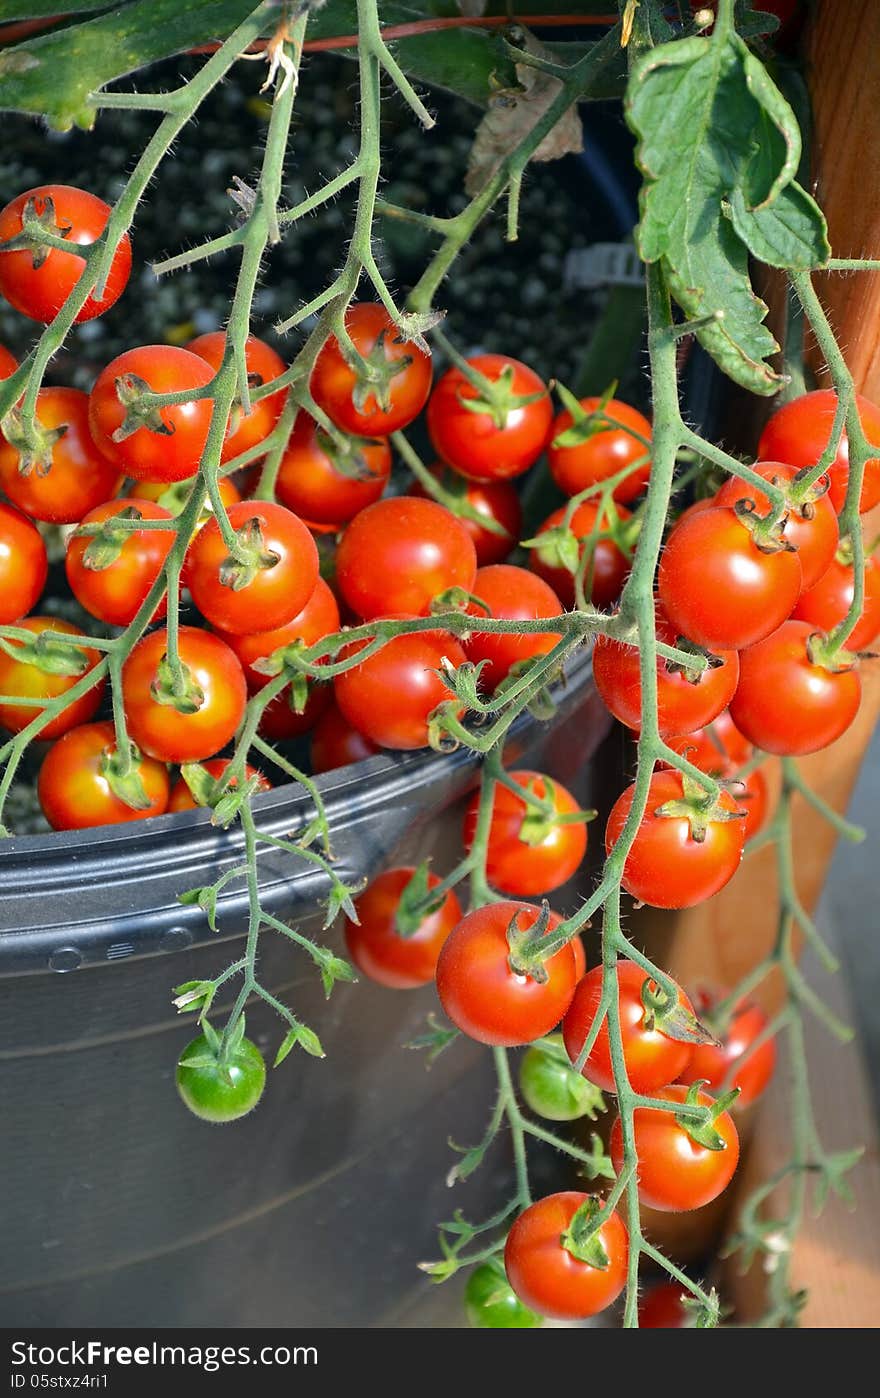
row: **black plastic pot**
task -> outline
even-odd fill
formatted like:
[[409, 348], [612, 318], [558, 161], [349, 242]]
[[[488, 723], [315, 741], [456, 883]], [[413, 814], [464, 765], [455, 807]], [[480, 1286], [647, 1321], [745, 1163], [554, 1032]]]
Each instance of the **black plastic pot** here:
[[[2, 1223], [0, 1227], [0, 1320], [4, 1325], [376, 1325], [436, 1322], [451, 1302], [419, 1278], [416, 1262], [436, 1252], [435, 1223], [459, 1203], [478, 1215], [497, 1206], [499, 1180], [490, 1167], [451, 1200], [444, 1183], [448, 1139], [477, 1140], [491, 1099], [491, 1063], [475, 1045], [459, 1043], [426, 1074], [423, 1055], [401, 1051], [436, 1003], [433, 990], [403, 995], [369, 985], [339, 986], [326, 1005], [313, 966], [283, 938], [264, 937], [260, 977], [319, 1030], [328, 1056], [324, 1063], [299, 1054], [271, 1075], [265, 1100], [253, 1115], [226, 1129], [194, 1120], [176, 1098], [174, 1064], [193, 1029], [170, 1008], [171, 985], [215, 973], [238, 955], [246, 917], [246, 896], [237, 883], [220, 904], [219, 934], [211, 934], [202, 911], [178, 903], [179, 892], [211, 881], [242, 856], [240, 833], [216, 831], [204, 811], [156, 818], [145, 825], [9, 840], [0, 853], [0, 1055], [2, 1062]], [[459, 799], [473, 785], [477, 765], [471, 754], [381, 756], [322, 778], [341, 872], [349, 880], [370, 876], [388, 862], [413, 862], [429, 853], [441, 871], [460, 853]], [[511, 735], [510, 757], [545, 766], [589, 801], [590, 759], [609, 723], [592, 685], [588, 658], [581, 655], [572, 668], [551, 725], [523, 717]], [[325, 880], [295, 857], [270, 849], [259, 856], [266, 906], [316, 932]], [[280, 835], [302, 826], [310, 804], [298, 788], [282, 787], [256, 799], [260, 827]], [[248, 1033], [269, 1052], [284, 1029], [260, 1003], [248, 1012]]]

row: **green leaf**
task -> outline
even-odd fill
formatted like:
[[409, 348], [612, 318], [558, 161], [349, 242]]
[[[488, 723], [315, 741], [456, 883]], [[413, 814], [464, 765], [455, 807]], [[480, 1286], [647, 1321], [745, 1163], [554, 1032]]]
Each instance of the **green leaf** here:
[[[645, 53], [633, 66], [627, 100], [627, 118], [638, 139], [637, 159], [644, 176], [638, 242], [644, 260], [663, 263], [671, 293], [690, 319], [720, 317], [699, 329], [696, 336], [726, 374], [750, 390], [764, 395], [775, 392], [782, 381], [766, 360], [779, 348], [763, 322], [768, 308], [752, 289], [747, 256], [761, 238], [768, 247], [796, 252], [799, 266], [812, 246], [811, 267], [827, 258], [824, 230], [796, 193], [786, 197], [778, 214], [774, 213], [794, 179], [801, 153], [800, 132], [794, 112], [761, 63], [736, 34], [725, 37], [684, 39]], [[751, 239], [744, 242], [739, 215], [751, 231]]]
[[733, 193], [727, 211], [736, 232], [751, 254], [766, 265], [795, 270], [808, 270], [825, 264], [831, 254], [825, 218], [816, 201], [794, 180], [781, 193], [772, 206], [760, 210], [748, 211], [740, 190]]
[[305, 1025], [297, 1024], [288, 1032], [278, 1050], [273, 1064], [277, 1068], [297, 1045], [312, 1056], [321, 1058], [325, 1056], [321, 1043], [317, 1035]]

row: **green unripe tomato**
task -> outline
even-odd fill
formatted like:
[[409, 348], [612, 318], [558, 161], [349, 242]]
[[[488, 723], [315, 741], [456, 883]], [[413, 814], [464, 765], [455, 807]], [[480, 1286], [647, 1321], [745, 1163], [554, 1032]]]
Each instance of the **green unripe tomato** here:
[[521, 1061], [519, 1079], [521, 1092], [526, 1103], [533, 1112], [546, 1119], [554, 1121], [571, 1121], [588, 1115], [592, 1120], [605, 1106], [601, 1091], [573, 1070], [561, 1036], [554, 1034], [539, 1041], [530, 1047]]
[[[224, 1070], [206, 1038], [201, 1034], [187, 1046], [177, 1067], [176, 1082], [180, 1097], [192, 1113], [203, 1120], [215, 1123], [226, 1123], [244, 1116], [256, 1106], [263, 1093], [266, 1077], [266, 1068], [262, 1055], [253, 1042], [244, 1037], [231, 1053]], [[188, 1062], [197, 1059], [198, 1063]]]
[[476, 1267], [469, 1277], [465, 1292], [465, 1308], [469, 1324], [476, 1328], [534, 1328], [542, 1325], [542, 1318], [523, 1304], [514, 1293], [507, 1280], [503, 1267], [499, 1263], [489, 1262]]

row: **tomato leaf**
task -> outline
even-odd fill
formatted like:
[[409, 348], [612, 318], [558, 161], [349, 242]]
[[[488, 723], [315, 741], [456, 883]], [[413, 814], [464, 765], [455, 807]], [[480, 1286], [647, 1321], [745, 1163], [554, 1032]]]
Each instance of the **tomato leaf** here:
[[716, 317], [696, 330], [697, 337], [727, 375], [750, 390], [765, 395], [775, 393], [783, 381], [766, 360], [779, 348], [764, 322], [768, 308], [752, 289], [748, 263], [749, 252], [779, 254], [792, 252], [799, 266], [821, 266], [828, 257], [823, 221], [797, 192], [786, 194], [793, 182], [801, 155], [800, 131], [794, 112], [759, 60], [736, 34], [710, 38], [692, 37], [663, 45], [642, 55], [633, 66], [626, 103], [627, 118], [638, 139], [637, 160], [644, 176], [638, 242], [644, 260], [662, 263], [672, 295], [691, 320]]

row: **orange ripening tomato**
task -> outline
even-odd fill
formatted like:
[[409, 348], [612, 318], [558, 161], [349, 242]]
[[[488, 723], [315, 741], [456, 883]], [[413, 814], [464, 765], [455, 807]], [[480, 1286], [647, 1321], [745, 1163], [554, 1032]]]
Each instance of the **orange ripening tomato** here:
[[[68, 674], [44, 670], [37, 665], [0, 651], [0, 694], [12, 700], [16, 698], [42, 700], [43, 704], [27, 705], [12, 702], [0, 704], [0, 726], [14, 733], [20, 732], [41, 714], [48, 703], [71, 690], [101, 659], [100, 652], [88, 646], [88, 638], [78, 627], [57, 617], [32, 615], [19, 621], [18, 626], [38, 636], [45, 632], [51, 632], [71, 640], [76, 648], [71, 653], [71, 667], [83, 665], [77, 672]], [[93, 717], [100, 704], [106, 681], [101, 679], [44, 725], [37, 736], [42, 740], [53, 740]], [[21, 641], [9, 638], [8, 645], [15, 650], [21, 649]]]
[[68, 731], [49, 750], [40, 769], [38, 784], [38, 795], [43, 812], [54, 830], [67, 830], [130, 822], [162, 814], [168, 806], [170, 784], [165, 764], [139, 754], [134, 759], [133, 768], [142, 785], [146, 806], [131, 806], [114, 791], [111, 776], [106, 764], [117, 754], [115, 732], [112, 722], [84, 723]]

